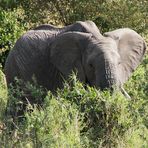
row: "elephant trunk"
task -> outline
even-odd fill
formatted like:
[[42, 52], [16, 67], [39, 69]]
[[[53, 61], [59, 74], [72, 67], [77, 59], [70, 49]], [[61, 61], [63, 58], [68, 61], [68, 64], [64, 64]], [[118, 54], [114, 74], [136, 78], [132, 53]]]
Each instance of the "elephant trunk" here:
[[117, 69], [115, 65], [116, 64], [114, 64], [107, 60], [104, 60], [104, 64], [103, 62], [100, 68], [99, 66], [96, 71], [96, 86], [98, 87], [102, 90], [108, 88], [112, 90], [113, 90], [114, 87], [117, 87], [118, 83], [117, 74]]

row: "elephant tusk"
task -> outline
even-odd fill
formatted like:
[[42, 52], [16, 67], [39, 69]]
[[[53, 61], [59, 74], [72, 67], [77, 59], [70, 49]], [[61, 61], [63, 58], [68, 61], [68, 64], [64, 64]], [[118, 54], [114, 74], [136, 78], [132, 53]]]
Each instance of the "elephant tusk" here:
[[128, 93], [127, 93], [123, 87], [121, 87], [121, 91], [124, 96], [128, 99], [132, 99], [131, 98]]

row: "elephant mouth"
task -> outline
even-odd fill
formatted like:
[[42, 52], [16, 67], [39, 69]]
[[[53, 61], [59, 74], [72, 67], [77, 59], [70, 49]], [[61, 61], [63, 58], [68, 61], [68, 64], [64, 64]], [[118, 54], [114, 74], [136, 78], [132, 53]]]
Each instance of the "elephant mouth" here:
[[114, 91], [116, 83], [114, 79], [109, 80], [108, 78], [106, 81], [104, 81], [100, 82], [100, 86], [99, 86], [101, 90], [105, 90], [108, 89], [112, 91]]

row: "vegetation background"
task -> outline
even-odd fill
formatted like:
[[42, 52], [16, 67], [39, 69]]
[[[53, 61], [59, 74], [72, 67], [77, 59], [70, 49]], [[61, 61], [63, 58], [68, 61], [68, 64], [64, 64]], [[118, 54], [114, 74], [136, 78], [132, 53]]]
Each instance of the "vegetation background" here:
[[[8, 97], [11, 97], [11, 93], [17, 92], [19, 97], [24, 93], [12, 88], [9, 95], [6, 85], [4, 72], [3, 69], [6, 58], [9, 52], [13, 47], [16, 40], [24, 33], [28, 30], [40, 24], [51, 24], [59, 26], [67, 25], [79, 20], [91, 20], [95, 22], [102, 33], [111, 30], [124, 27], [128, 27], [133, 29], [143, 36], [148, 44], [148, 1], [146, 0], [92, 0], [8, 0], [0, 0], [0, 147], [21, 147], [25, 148], [36, 147], [61, 147], [66, 148], [72, 147], [105, 148], [115, 147], [122, 148], [148, 148], [148, 56], [146, 55], [142, 63], [133, 75], [125, 85], [125, 87], [132, 99], [128, 100], [118, 92], [113, 96], [110, 96], [109, 92], [101, 92], [88, 86], [86, 91], [82, 83], [78, 82], [75, 75], [70, 78], [73, 83], [72, 86], [65, 82], [65, 86], [63, 90], [58, 90], [57, 95], [53, 95], [49, 92], [45, 99], [45, 101], [42, 108], [38, 109], [37, 107], [28, 104], [28, 108], [32, 108], [34, 112], [25, 114], [26, 120], [19, 125], [16, 125], [16, 130], [13, 132], [6, 122], [12, 122], [12, 120], [4, 115]], [[40, 98], [42, 93], [42, 88], [30, 83], [28, 86], [35, 98]]]

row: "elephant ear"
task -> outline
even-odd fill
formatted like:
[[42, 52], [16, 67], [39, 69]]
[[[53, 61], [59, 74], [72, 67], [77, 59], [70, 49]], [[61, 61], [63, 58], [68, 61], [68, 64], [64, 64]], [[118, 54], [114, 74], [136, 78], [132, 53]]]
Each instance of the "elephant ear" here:
[[82, 53], [84, 49], [85, 51], [85, 46], [87, 46], [88, 38], [92, 35], [88, 33], [72, 32], [67, 32], [56, 37], [51, 46], [50, 57], [50, 62], [62, 73], [64, 77], [67, 77], [71, 72], [76, 70], [78, 78], [82, 81], [85, 82], [85, 75], [82, 63]]
[[117, 30], [105, 33], [104, 36], [113, 38], [117, 42], [118, 52], [120, 56], [119, 71], [119, 78], [122, 85], [130, 76], [134, 70], [135, 70], [142, 60], [143, 57], [146, 50], [146, 44], [142, 37], [137, 33], [135, 31], [128, 28], [125, 28], [121, 29], [117, 29]]

